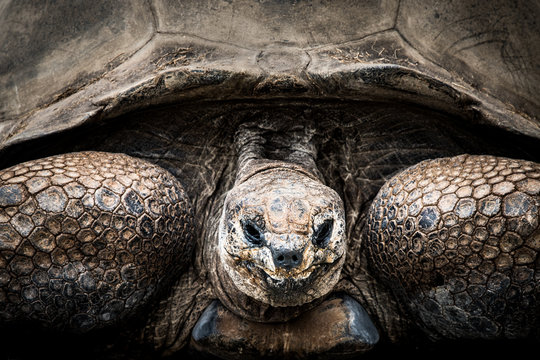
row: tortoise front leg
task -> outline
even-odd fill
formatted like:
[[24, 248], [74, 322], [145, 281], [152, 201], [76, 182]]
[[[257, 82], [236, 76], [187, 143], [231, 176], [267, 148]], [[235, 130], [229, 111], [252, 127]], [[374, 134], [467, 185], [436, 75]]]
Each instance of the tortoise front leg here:
[[20, 164], [0, 172], [0, 322], [7, 323], [36, 319], [47, 326], [65, 328], [81, 331], [102, 327], [129, 316], [144, 304], [188, 262], [193, 246], [193, 223], [190, 203], [180, 183], [167, 171], [144, 161], [121, 154], [83, 152], [54, 156]]
[[540, 205], [540, 164], [491, 156], [462, 156], [425, 161], [403, 171], [387, 182], [376, 196], [370, 209], [366, 242], [371, 264], [395, 292], [398, 298], [410, 312], [417, 324], [433, 337], [460, 338], [512, 338], [530, 336], [538, 325], [540, 300], [540, 274], [538, 253], [540, 249], [539, 209]]

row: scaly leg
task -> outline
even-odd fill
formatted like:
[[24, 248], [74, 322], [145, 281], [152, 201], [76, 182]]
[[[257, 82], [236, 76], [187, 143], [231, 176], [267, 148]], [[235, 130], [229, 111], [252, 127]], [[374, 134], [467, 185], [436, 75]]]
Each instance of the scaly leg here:
[[6, 324], [19, 321], [36, 320], [48, 326], [84, 331], [105, 326], [127, 317], [143, 305], [179, 271], [190, 258], [193, 245], [193, 222], [189, 200], [180, 183], [167, 171], [144, 161], [121, 154], [83, 152], [60, 155], [19, 164], [0, 172], [0, 321]]
[[538, 324], [540, 300], [540, 266], [538, 254], [540, 247], [539, 209], [540, 205], [540, 163], [489, 156], [462, 155], [456, 157], [427, 160], [399, 173], [384, 185], [370, 207], [366, 243], [371, 265], [393, 290], [420, 327], [433, 337], [460, 338], [512, 338], [530, 336]]

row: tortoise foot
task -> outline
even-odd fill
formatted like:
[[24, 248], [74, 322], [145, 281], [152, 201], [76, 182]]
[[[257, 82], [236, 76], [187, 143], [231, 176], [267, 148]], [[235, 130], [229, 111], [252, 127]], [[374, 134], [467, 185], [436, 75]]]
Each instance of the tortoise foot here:
[[315, 355], [319, 358], [333, 358], [341, 355], [358, 354], [368, 351], [379, 341], [379, 334], [364, 308], [354, 299], [346, 295], [336, 295], [309, 311], [294, 319], [284, 323], [262, 323], [252, 322], [241, 318], [229, 311], [217, 299], [205, 311], [194, 328], [192, 334], [192, 345], [195, 349], [228, 359], [237, 358], [240, 353], [243, 358], [310, 358]]

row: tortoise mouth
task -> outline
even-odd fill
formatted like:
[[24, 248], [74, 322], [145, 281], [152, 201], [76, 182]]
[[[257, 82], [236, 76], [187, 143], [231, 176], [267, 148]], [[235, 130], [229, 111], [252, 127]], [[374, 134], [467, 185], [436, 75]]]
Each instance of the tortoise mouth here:
[[[287, 307], [303, 305], [309, 303], [326, 294], [323, 288], [326, 288], [328, 284], [333, 283], [332, 278], [337, 278], [334, 273], [339, 274], [342, 266], [344, 256], [342, 255], [331, 263], [326, 263], [312, 264], [304, 270], [288, 271], [279, 270], [273, 271], [253, 261], [247, 260], [232, 259], [232, 271], [236, 274], [230, 278], [242, 278], [241, 283], [234, 282], [239, 291], [251, 298], [270, 304], [277, 307]], [[250, 284], [246, 288], [246, 283]], [[331, 291], [331, 287], [326, 290]]]
[[341, 270], [344, 261], [346, 250], [342, 248], [343, 240], [340, 235], [336, 234], [332, 244], [337, 248], [327, 249], [318, 249], [310, 243], [301, 253], [290, 257], [298, 256], [296, 263], [287, 265], [285, 263], [284, 257], [279, 251], [275, 251], [271, 245], [267, 244], [261, 247], [249, 247], [244, 250], [234, 252], [243, 245], [234, 244], [235, 241], [240, 241], [228, 233], [219, 235], [219, 261], [224, 265], [222, 277], [226, 272], [237, 289], [249, 297], [278, 307], [303, 305], [331, 291]]
[[280, 268], [273, 270], [268, 268], [263, 265], [251, 260], [247, 260], [227, 252], [227, 253], [233, 260], [236, 266], [241, 267], [246, 269], [254, 275], [264, 275], [258, 277], [268, 279], [275, 284], [286, 281], [306, 281], [311, 278], [315, 278], [318, 273], [326, 271], [338, 263], [340, 263], [344, 254], [338, 255], [332, 263], [312, 263], [304, 268], [295, 268], [287, 270]]
[[265, 302], [269, 302], [272, 306], [280, 308], [284, 307], [299, 306], [313, 302], [314, 300], [322, 298], [321, 296], [299, 296], [303, 294], [312, 294], [317, 293], [320, 282], [324, 282], [326, 277], [324, 275], [333, 271], [337, 271], [335, 267], [337, 263], [314, 265], [302, 272], [297, 276], [276, 275], [275, 273], [267, 272], [267, 269], [251, 264], [251, 266], [246, 264], [246, 269], [248, 269], [254, 278], [258, 279], [258, 287], [264, 292], [267, 299]]
[[269, 290], [282, 292], [288, 295], [308, 288], [315, 282], [318, 275], [324, 270], [324, 266], [315, 265], [311, 266], [307, 269], [294, 275], [281, 272], [281, 273], [272, 272], [262, 267], [257, 266], [251, 267], [248, 264], [248, 268], [262, 280], [261, 282], [265, 289]]
[[244, 266], [253, 274], [265, 280], [267, 285], [273, 287], [282, 288], [284, 284], [289, 284], [285, 287], [287, 288], [291, 287], [294, 283], [298, 283], [300, 288], [306, 286], [314, 281], [319, 273], [323, 272], [329, 268], [331, 264], [313, 264], [301, 271], [273, 271], [253, 262], [247, 262]]

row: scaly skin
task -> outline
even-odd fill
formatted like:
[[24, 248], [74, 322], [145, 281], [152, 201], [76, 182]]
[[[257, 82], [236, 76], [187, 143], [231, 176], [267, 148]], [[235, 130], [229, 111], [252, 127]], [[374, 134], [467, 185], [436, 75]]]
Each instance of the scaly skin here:
[[[247, 316], [243, 310], [236, 311], [237, 304], [230, 302], [239, 291], [256, 301], [275, 307], [295, 307], [310, 303], [331, 291], [338, 280], [345, 257], [346, 245], [344, 231], [345, 226], [343, 205], [337, 193], [300, 168], [287, 163], [276, 162], [253, 165], [253, 175], [239, 180], [228, 194], [224, 205], [219, 234], [218, 255], [215, 266], [226, 270], [213, 272], [218, 278], [212, 279], [217, 286], [221, 283], [231, 283], [232, 287], [222, 287], [225, 293], [220, 298], [231, 310]], [[248, 227], [260, 237], [260, 241], [250, 241], [246, 232]], [[248, 318], [261, 321], [260, 315], [252, 314]], [[322, 228], [327, 233], [321, 233]]]
[[371, 206], [368, 222], [369, 227], [366, 242], [372, 266], [395, 292], [410, 313], [413, 320], [431, 336], [441, 338], [516, 338], [531, 335], [538, 323], [540, 294], [538, 253], [540, 249], [539, 209], [540, 205], [540, 165], [532, 162], [489, 156], [463, 156], [426, 160], [399, 173], [383, 186]]
[[[0, 172], [1, 230], [2, 313], [5, 322], [36, 319], [50, 326], [83, 330], [107, 326], [136, 312], [173, 276], [178, 280], [153, 313], [146, 330], [152, 340], [176, 350], [184, 346], [199, 315], [212, 298], [219, 298], [228, 309], [245, 319], [267, 322], [289, 320], [317, 306], [330, 291], [346, 291], [365, 307], [384, 333], [404, 332], [406, 328], [391, 329], [383, 316], [395, 316], [395, 303], [380, 286], [379, 278], [395, 293], [397, 301], [404, 305], [405, 315], [430, 336], [461, 339], [529, 336], [537, 324], [538, 294], [539, 164], [490, 156], [461, 156], [425, 161], [401, 172], [385, 184], [373, 202], [366, 221], [367, 231], [364, 244], [372, 269], [346, 266], [351, 259], [364, 259], [364, 248], [344, 237], [344, 214], [339, 196], [303, 167], [288, 162], [257, 160], [242, 168], [222, 210], [221, 235], [202, 247], [211, 280], [201, 278], [193, 267], [185, 268], [190, 262], [192, 222], [189, 202], [179, 183], [163, 169], [124, 155], [90, 152], [61, 155], [24, 163]], [[256, 264], [270, 277], [282, 277], [288, 284], [280, 293], [271, 289], [257, 274], [243, 271], [245, 263], [226, 258], [232, 255]], [[268, 253], [245, 241], [247, 229], [241, 222], [248, 219], [264, 230]], [[297, 264], [283, 265], [272, 251], [292, 244], [299, 245], [290, 249], [299, 256]], [[319, 260], [329, 266], [302, 288], [302, 273]], [[314, 242], [324, 221], [332, 217], [333, 225], [320, 250]], [[173, 309], [157, 321], [154, 314], [169, 306]], [[347, 261], [340, 276], [346, 240], [348, 244]], [[137, 237], [143, 241], [141, 247], [135, 246]]]
[[82, 152], [54, 156], [20, 164], [0, 172], [0, 318], [5, 322], [37, 320], [48, 326], [83, 331], [108, 326], [137, 312], [139, 308], [151, 300], [160, 289], [169, 285], [172, 276], [184, 267], [192, 253], [193, 223], [189, 201], [179, 182], [168, 172], [150, 163], [121, 154]]

